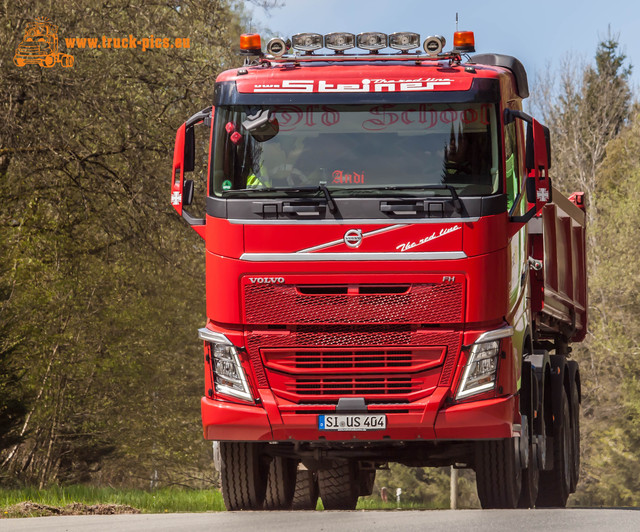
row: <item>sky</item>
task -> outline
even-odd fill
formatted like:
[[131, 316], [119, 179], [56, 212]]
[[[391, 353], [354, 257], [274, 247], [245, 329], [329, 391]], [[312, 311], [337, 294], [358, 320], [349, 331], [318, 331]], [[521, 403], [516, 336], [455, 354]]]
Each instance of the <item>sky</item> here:
[[509, 2], [502, 0], [451, 1], [433, 2], [425, 0], [285, 0], [285, 6], [267, 12], [246, 2], [247, 10], [252, 12], [253, 30], [267, 28], [275, 35], [286, 37], [303, 32], [327, 33], [335, 31], [348, 31], [355, 34], [366, 31], [378, 31], [389, 33], [400, 31], [412, 31], [420, 34], [423, 41], [428, 35], [440, 34], [448, 40], [445, 50], [450, 50], [452, 45], [456, 13], [459, 12], [459, 29], [474, 31], [477, 53], [501, 53], [517, 57], [526, 67], [530, 85], [537, 79], [543, 79], [546, 70], [559, 68], [563, 58], [570, 56], [573, 60], [587, 62], [593, 60], [598, 43], [606, 37], [610, 26], [612, 35], [618, 35], [621, 50], [627, 55], [628, 62], [635, 65], [631, 80], [634, 87], [640, 86], [640, 0], [593, 0], [571, 1], [531, 0], [527, 2]]

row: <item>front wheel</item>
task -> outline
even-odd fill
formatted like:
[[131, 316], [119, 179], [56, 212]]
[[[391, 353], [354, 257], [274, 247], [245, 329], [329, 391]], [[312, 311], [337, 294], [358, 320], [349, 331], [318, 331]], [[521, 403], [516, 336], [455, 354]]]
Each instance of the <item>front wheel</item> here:
[[478, 494], [482, 508], [516, 508], [520, 497], [522, 482], [522, 473], [517, 454], [515, 439], [505, 439], [494, 441], [484, 441], [476, 443], [475, 466]]
[[315, 510], [316, 508], [319, 495], [318, 491], [317, 474], [311, 470], [304, 470], [298, 469], [296, 477], [296, 482], [292, 506], [292, 510]]
[[354, 510], [357, 503], [360, 487], [354, 464], [350, 463], [345, 463], [329, 469], [323, 469], [318, 471], [318, 483], [320, 495], [323, 505], [326, 510]]
[[290, 510], [292, 506], [292, 502], [296, 485], [296, 481], [297, 459], [275, 456], [270, 463], [265, 500], [265, 509], [270, 510]]
[[262, 453], [264, 445], [256, 443], [236, 442], [220, 442], [220, 475], [222, 487], [222, 493], [226, 508], [230, 511], [245, 510], [262, 510], [264, 504], [268, 472], [268, 462]]

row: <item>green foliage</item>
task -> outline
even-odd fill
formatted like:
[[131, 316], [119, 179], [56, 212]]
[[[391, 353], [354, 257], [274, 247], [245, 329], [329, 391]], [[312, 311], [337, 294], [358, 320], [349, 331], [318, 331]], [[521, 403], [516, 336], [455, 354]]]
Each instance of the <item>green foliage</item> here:
[[599, 196], [599, 215], [590, 229], [598, 245], [590, 250], [594, 257], [594, 265], [590, 281], [591, 339], [583, 370], [587, 376], [585, 410], [586, 421], [584, 481], [575, 497], [578, 504], [617, 505], [640, 505], [640, 417], [640, 388], [637, 376], [640, 372], [640, 365], [638, 361], [640, 329], [640, 274], [635, 266], [639, 249], [637, 237], [640, 231], [640, 220], [637, 215], [637, 198], [640, 191], [640, 117], [636, 115], [622, 132], [607, 145], [607, 153], [601, 167], [600, 177], [611, 185]]
[[[176, 128], [192, 113], [210, 104], [216, 72], [239, 62], [228, 43], [235, 42], [241, 27], [232, 2], [207, 0], [160, 3], [151, 0], [103, 2], [71, 1], [57, 4], [19, 0], [5, 5], [0, 31], [3, 43], [13, 43], [0, 50], [0, 88], [4, 97], [0, 105], [0, 191], [4, 205], [0, 215], [0, 391], [4, 391], [0, 419], [8, 419], [0, 435], [1, 482], [35, 482], [42, 487], [52, 481], [77, 482], [93, 478], [133, 485], [146, 484], [156, 470], [163, 482], [184, 482], [203, 477], [190, 471], [210, 470], [209, 447], [201, 440], [199, 401], [202, 385], [202, 350], [194, 333], [204, 320], [204, 263], [201, 240], [180, 221], [169, 204], [169, 174]], [[11, 58], [28, 22], [44, 13], [59, 26], [60, 41], [67, 37], [134, 35], [141, 39], [150, 35], [191, 38], [191, 49], [72, 50], [76, 62], [72, 68], [15, 67]]]

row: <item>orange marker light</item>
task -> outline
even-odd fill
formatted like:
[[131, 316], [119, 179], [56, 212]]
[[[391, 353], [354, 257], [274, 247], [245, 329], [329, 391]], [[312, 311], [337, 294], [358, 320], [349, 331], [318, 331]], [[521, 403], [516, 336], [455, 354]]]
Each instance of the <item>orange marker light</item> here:
[[458, 31], [454, 33], [454, 48], [463, 51], [475, 51], [475, 43], [474, 32], [470, 31]]
[[261, 50], [261, 39], [259, 34], [242, 34], [240, 37], [240, 50]]

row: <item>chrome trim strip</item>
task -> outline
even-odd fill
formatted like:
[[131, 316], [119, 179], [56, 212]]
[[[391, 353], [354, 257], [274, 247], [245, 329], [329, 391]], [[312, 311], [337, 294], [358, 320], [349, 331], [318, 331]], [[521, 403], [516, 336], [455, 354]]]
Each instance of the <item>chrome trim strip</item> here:
[[228, 345], [233, 345], [231, 341], [224, 335], [220, 333], [217, 333], [206, 328], [198, 329], [198, 337], [203, 340], [210, 342], [223, 344]]
[[478, 337], [474, 343], [475, 344], [483, 342], [487, 342], [496, 340], [507, 337], [510, 337], [514, 335], [514, 328], [511, 326], [507, 326], [496, 330], [486, 332], [482, 334]]
[[468, 258], [463, 251], [457, 251], [455, 252], [411, 252], [401, 253], [391, 252], [369, 253], [304, 253], [300, 252], [292, 253], [245, 253], [240, 256], [240, 260], [255, 262], [281, 262], [304, 261], [390, 261], [413, 260], [451, 260]]
[[[474, 217], [472, 218], [432, 218], [404, 219], [398, 220], [388, 219], [341, 219], [319, 220], [302, 220], [280, 219], [271, 220], [239, 219], [226, 219], [229, 223], [237, 225], [340, 225], [344, 226], [357, 225], [379, 225], [400, 222], [404, 225], [409, 224], [440, 224], [471, 223], [479, 221], [481, 217]], [[225, 218], [217, 218], [223, 220]]]
[[[297, 252], [298, 253], [306, 253], [316, 251], [342, 243], [344, 243], [344, 236], [343, 238], [336, 240], [323, 244], [309, 248], [304, 249]], [[382, 233], [402, 227], [406, 227], [407, 224], [395, 224], [397, 225], [390, 226], [372, 231], [364, 233], [362, 233], [362, 238]]]

